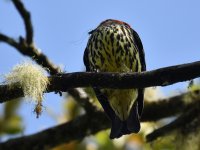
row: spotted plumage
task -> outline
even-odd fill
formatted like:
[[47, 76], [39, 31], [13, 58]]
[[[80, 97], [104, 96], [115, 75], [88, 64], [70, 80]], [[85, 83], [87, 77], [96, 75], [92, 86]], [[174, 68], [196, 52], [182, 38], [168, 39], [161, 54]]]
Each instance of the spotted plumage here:
[[[142, 44], [140, 39], [137, 33], [126, 23], [121, 21], [109, 19], [109, 20], [104, 21], [95, 29], [88, 33], [91, 35], [84, 53], [84, 62], [86, 67], [86, 71], [99, 72], [141, 72], [146, 70], [145, 58]], [[140, 124], [139, 120], [142, 113], [143, 105], [143, 89], [100, 89], [94, 87], [94, 90], [99, 101], [104, 109], [104, 110], [112, 122], [112, 126], [111, 131], [110, 138], [116, 138], [120, 137], [125, 134], [135, 133], [139, 132], [140, 128]]]

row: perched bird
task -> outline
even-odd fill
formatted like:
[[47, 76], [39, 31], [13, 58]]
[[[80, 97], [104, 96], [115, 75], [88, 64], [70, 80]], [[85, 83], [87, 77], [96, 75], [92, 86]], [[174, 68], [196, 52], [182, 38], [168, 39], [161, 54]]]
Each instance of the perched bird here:
[[[109, 19], [104, 21], [95, 29], [89, 32], [90, 36], [89, 40], [86, 47], [84, 54], [84, 63], [86, 67], [86, 71], [93, 72], [121, 72], [125, 73], [136, 72], [141, 72], [146, 70], [145, 58], [144, 53], [143, 46], [139, 37], [137, 33], [127, 23], [117, 20]], [[138, 133], [140, 129], [140, 118], [142, 113], [143, 105], [143, 99], [144, 89], [106, 89], [108, 88], [101, 89], [93, 87], [97, 97], [105, 112], [111, 121], [112, 123], [110, 138], [112, 139], [121, 137], [123, 135], [133, 133]]]

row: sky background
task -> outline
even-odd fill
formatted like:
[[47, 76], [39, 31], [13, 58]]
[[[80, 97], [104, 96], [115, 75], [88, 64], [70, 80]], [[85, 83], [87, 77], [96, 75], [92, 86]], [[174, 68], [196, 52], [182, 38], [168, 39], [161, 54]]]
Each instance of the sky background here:
[[[31, 12], [34, 31], [34, 39], [36, 46], [56, 64], [61, 66], [64, 71], [70, 72], [83, 71], [84, 68], [82, 56], [88, 39], [88, 32], [96, 27], [102, 21], [111, 18], [121, 20], [127, 23], [138, 32], [143, 44], [146, 56], [147, 69], [151, 70], [167, 66], [198, 61], [200, 56], [200, 40], [200, 1], [198, 0], [157, 0], [145, 1], [127, 0], [123, 1], [115, 0], [103, 0], [99, 1], [89, 0], [41, 0], [24, 0], [26, 8]], [[15, 9], [12, 3], [8, 0], [0, 0], [0, 32], [8, 35], [17, 39], [20, 35], [24, 35], [24, 25], [21, 18]], [[33, 113], [34, 106], [28, 102], [24, 102], [19, 112], [25, 117], [24, 123], [26, 126], [25, 133], [30, 134], [56, 124], [57, 122], [51, 118], [45, 110], [41, 117], [38, 120]], [[0, 43], [0, 74], [8, 73], [15, 64], [19, 63], [26, 59], [19, 52], [4, 43]], [[56, 113], [61, 114], [61, 106], [63, 102], [62, 98], [54, 94], [46, 94], [44, 106], [48, 107]], [[171, 86], [165, 87], [161, 89], [165, 95], [169, 95], [186, 90], [187, 84], [180, 83]]]

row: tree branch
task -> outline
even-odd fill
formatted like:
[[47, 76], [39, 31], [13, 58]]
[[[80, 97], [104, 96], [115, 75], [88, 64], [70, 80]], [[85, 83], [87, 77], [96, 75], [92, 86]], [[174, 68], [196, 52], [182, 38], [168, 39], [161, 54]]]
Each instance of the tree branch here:
[[[93, 111], [95, 112], [91, 113], [80, 116], [73, 120], [58, 126], [51, 128], [45, 130], [35, 134], [18, 138], [8, 140], [8, 141], [1, 143], [0, 144], [0, 149], [4, 149], [9, 150], [13, 149], [14, 146], [16, 150], [20, 149], [21, 150], [31, 149], [38, 150], [46, 148], [50, 148], [56, 146], [60, 144], [69, 142], [75, 140], [79, 140], [89, 135], [97, 133], [99, 131], [110, 128], [110, 121], [109, 121], [104, 113], [100, 111]], [[167, 99], [154, 102], [150, 102], [149, 101], [147, 105], [145, 105], [144, 112], [142, 116], [142, 121], [154, 121], [162, 118], [160, 114], [163, 114], [163, 117], [168, 117], [176, 114], [182, 112], [190, 106], [200, 105], [199, 101], [199, 93], [197, 93], [198, 100], [193, 101], [190, 103], [186, 103], [185, 100], [185, 96], [186, 96], [191, 93], [185, 93], [181, 95], [180, 95]], [[173, 114], [168, 111], [164, 110], [169, 106], [171, 106], [169, 111], [173, 112]], [[160, 108], [165, 108], [161, 111]], [[148, 113], [150, 112], [157, 112], [155, 113]], [[195, 114], [196, 117], [199, 114]], [[163, 113], [166, 112], [166, 114]]]
[[192, 105], [191, 109], [189, 109], [189, 110], [185, 112], [183, 110], [183, 114], [179, 117], [170, 123], [156, 130], [155, 130], [151, 133], [146, 136], [147, 141], [150, 142], [157, 139], [159, 137], [163, 136], [168, 133], [178, 128], [180, 128], [191, 122], [198, 116], [199, 116], [200, 112], [200, 103], [198, 102]]
[[4, 42], [11, 46], [15, 48], [22, 54], [26, 56], [28, 56], [32, 58], [34, 60], [39, 64], [43, 66], [49, 73], [53, 75], [54, 74], [56, 74], [60, 72], [60, 71], [59, 67], [56, 66], [52, 63], [50, 61], [47, 57], [48, 56], [44, 55], [41, 51], [40, 53], [37, 48], [36, 48], [32, 45], [27, 45], [26, 41], [21, 37], [20, 38], [19, 42], [15, 40], [12, 38], [0, 33], [0, 41]]
[[[95, 86], [95, 87], [120, 89], [141, 88], [153, 86], [164, 86], [196, 78], [200, 76], [200, 62], [198, 61], [196, 62], [186, 64], [167, 67], [151, 71], [144, 72], [140, 73], [106, 73], [82, 72], [70, 73], [51, 76], [49, 78], [50, 83], [48, 87], [48, 91], [46, 92], [61, 91], [66, 91], [72, 88], [80, 87]], [[4, 85], [5, 86], [0, 86], [0, 97], [1, 103], [9, 99], [6, 98], [17, 98], [16, 96], [20, 97], [21, 92], [19, 93], [18, 94], [19, 88], [16, 91], [16, 93], [12, 88], [12, 94], [9, 88]], [[7, 95], [5, 98], [5, 93], [7, 93]], [[16, 94], [13, 94], [14, 91]]]
[[17, 87], [17, 86], [14, 88], [10, 88], [10, 86], [8, 85], [0, 85], [0, 103], [6, 102], [12, 100], [16, 99], [17, 98], [23, 97], [24, 96], [23, 91], [21, 88], [22, 87]]
[[60, 144], [69, 142], [74, 140], [78, 140], [83, 138], [86, 136], [97, 133], [98, 131], [109, 128], [110, 124], [107, 118], [103, 112], [95, 112], [93, 113], [87, 116], [87, 114], [80, 116], [73, 120], [63, 124], [57, 126], [32, 135], [21, 137], [19, 138], [11, 139], [5, 142], [0, 144], [0, 149], [4, 150], [13, 150], [13, 148], [16, 150], [20, 150], [35, 149], [33, 150], [49, 149]]
[[26, 33], [26, 41], [28, 45], [31, 45], [33, 42], [33, 29], [31, 20], [31, 16], [30, 14], [26, 9], [23, 4], [20, 0], [12, 0], [13, 3], [16, 8], [23, 19], [25, 25]]
[[[188, 110], [188, 109], [192, 108], [192, 106], [198, 102], [200, 102], [200, 91], [198, 90], [195, 91], [183, 93], [182, 94], [171, 97], [164, 99], [157, 100], [152, 102], [145, 101], [145, 108], [143, 111], [144, 116], [143, 114], [141, 120], [141, 121], [145, 122], [152, 121], [157, 121], [164, 118], [176, 115], [177, 114], [184, 112], [184, 110]], [[169, 110], [170, 108], [170, 112]]]
[[0, 41], [3, 42], [4, 42], [13, 47], [17, 49], [19, 48], [19, 44], [12, 38], [0, 33]]
[[196, 78], [200, 76], [200, 61], [195, 62], [186, 64], [178, 65], [162, 68], [155, 70], [139, 73], [112, 73], [104, 72], [106, 73], [100, 72], [96, 73], [92, 72], [81, 72], [62, 74], [58, 76], [53, 76], [49, 77], [49, 78], [51, 85], [49, 88], [50, 91], [57, 89], [58, 90], [64, 91], [69, 88], [83, 87], [87, 87], [89, 86], [105, 88], [123, 89], [138, 88], [142, 88], [154, 86], [165, 86], [173, 84], [179, 82], [181, 82], [189, 80]]

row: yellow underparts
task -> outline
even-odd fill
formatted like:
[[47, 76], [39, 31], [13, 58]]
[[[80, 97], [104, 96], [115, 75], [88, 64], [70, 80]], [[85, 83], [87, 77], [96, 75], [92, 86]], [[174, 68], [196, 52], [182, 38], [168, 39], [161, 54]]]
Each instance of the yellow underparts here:
[[118, 89], [114, 90], [110, 89], [105, 89], [106, 94], [108, 98], [109, 102], [115, 113], [120, 119], [121, 120], [126, 120], [128, 117], [131, 109], [138, 95], [138, 90], [136, 89]]

